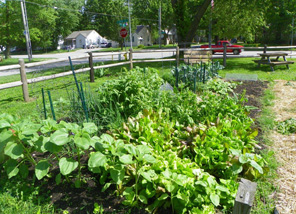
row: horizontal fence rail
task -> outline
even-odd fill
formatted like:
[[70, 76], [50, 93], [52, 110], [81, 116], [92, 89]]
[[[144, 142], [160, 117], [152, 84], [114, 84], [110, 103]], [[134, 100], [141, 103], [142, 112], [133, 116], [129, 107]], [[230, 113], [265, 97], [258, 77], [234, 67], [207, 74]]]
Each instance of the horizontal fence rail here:
[[[295, 48], [296, 46], [285, 46], [243, 47], [235, 47], [227, 46], [220, 48], [202, 48], [198, 47], [188, 48], [179, 48], [178, 46], [175, 48], [162, 49], [150, 50], [140, 50], [134, 51], [130, 49], [129, 51], [112, 52], [96, 53], [88, 52], [88, 53], [78, 57], [72, 57], [71, 59], [72, 61], [76, 60], [87, 59], [89, 60], [89, 67], [76, 70], [75, 73], [90, 72], [90, 82], [94, 82], [94, 70], [98, 69], [107, 68], [125, 65], [130, 65], [131, 70], [134, 63], [157, 62], [176, 61], [177, 67], [180, 60], [189, 61], [189, 58], [180, 58], [180, 52], [191, 51], [212, 51], [223, 50], [222, 54], [211, 55], [210, 58], [213, 59], [223, 59], [223, 65], [226, 66], [226, 58], [248, 58], [259, 57], [259, 53], [244, 56], [240, 55], [232, 55], [227, 54], [227, 50], [239, 49], [246, 50], [257, 50], [265, 52], [269, 50], [280, 49], [287, 49], [286, 52], [288, 52]], [[64, 62], [70, 60], [67, 58], [60, 59], [53, 59], [45, 61], [30, 63], [26, 64], [20, 61], [19, 65], [0, 66], [0, 71], [6, 71], [18, 69], [21, 71], [21, 77], [21, 81], [12, 82], [3, 84], [0, 85], [0, 90], [16, 87], [22, 86], [42, 81], [53, 79], [70, 75], [73, 75], [72, 71], [69, 71], [51, 75], [39, 77], [27, 80], [26, 77], [22, 76], [26, 74], [25, 68], [29, 68], [56, 63]], [[146, 54], [149, 53], [172, 53], [174, 58], [163, 58], [163, 57], [156, 59], [135, 59], [132, 54]], [[118, 61], [122, 59], [126, 60], [126, 61], [116, 62], [111, 64], [95, 66], [93, 64], [93, 59], [104, 59], [101, 57], [108, 57], [112, 57], [113, 62], [114, 56], [118, 56]], [[287, 56], [296, 56], [296, 54], [290, 54]], [[194, 56], [190, 58], [194, 59]], [[25, 93], [29, 92], [22, 92]]]

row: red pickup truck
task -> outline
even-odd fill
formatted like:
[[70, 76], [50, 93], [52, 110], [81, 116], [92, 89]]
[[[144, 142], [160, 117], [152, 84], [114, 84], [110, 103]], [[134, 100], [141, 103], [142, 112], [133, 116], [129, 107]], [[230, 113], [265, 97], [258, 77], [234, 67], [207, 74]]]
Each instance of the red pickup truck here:
[[[229, 42], [230, 41], [224, 40], [222, 40], [218, 41], [215, 45], [211, 45], [212, 48], [222, 48], [225, 42], [227, 47], [236, 48], [236, 47], [239, 49], [229, 49], [227, 48], [227, 53], [231, 52], [235, 55], [239, 55], [240, 54], [242, 50], [241, 48], [245, 47], [244, 46], [238, 45], [234, 45]], [[213, 50], [212, 52], [213, 54], [217, 52], [223, 52], [223, 49], [219, 50]], [[201, 45], [200, 48], [209, 48], [209, 45]]]

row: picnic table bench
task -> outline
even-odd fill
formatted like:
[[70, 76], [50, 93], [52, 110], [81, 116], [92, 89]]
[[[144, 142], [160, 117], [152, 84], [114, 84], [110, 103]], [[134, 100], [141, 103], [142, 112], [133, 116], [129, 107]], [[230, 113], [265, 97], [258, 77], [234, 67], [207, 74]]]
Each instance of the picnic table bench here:
[[[274, 71], [274, 66], [279, 65], [286, 65], [286, 66], [289, 70], [289, 64], [294, 64], [294, 62], [292, 61], [288, 61], [287, 62], [286, 57], [288, 54], [283, 52], [274, 52], [270, 53], [266, 53], [258, 54], [262, 57], [261, 58], [260, 60], [252, 60], [256, 63], [258, 63], [258, 67], [260, 67], [261, 64], [265, 64], [270, 65], [272, 71]], [[280, 61], [278, 60], [282, 57], [284, 61]], [[274, 57], [276, 58], [271, 58]]]

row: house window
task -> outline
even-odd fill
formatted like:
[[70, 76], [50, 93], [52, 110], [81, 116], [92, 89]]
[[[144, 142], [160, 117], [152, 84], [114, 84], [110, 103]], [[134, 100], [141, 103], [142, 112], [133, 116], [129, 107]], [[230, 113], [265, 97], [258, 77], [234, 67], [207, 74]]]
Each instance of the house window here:
[[132, 38], [132, 42], [134, 42], [134, 35]]
[[80, 38], [79, 43], [80, 44], [82, 44], [82, 40]]

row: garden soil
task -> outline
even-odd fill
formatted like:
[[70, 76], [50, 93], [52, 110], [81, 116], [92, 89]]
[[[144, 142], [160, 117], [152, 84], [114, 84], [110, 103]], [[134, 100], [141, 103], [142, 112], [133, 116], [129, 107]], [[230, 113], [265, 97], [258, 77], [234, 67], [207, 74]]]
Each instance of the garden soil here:
[[[276, 182], [276, 186], [279, 188], [276, 194], [276, 207], [280, 214], [296, 214], [296, 134], [287, 135], [283, 135], [274, 131], [273, 131], [270, 137], [273, 143], [272, 149], [275, 153], [275, 156], [280, 165], [277, 170], [279, 176]], [[272, 110], [275, 116], [275, 121], [284, 121], [291, 118], [296, 118], [296, 82], [276, 81], [273, 90], [276, 96]]]

